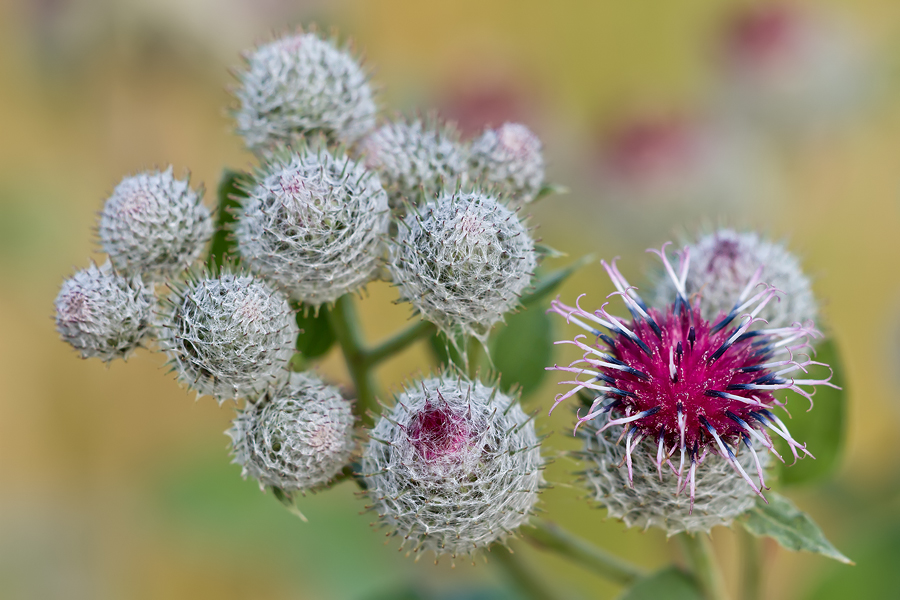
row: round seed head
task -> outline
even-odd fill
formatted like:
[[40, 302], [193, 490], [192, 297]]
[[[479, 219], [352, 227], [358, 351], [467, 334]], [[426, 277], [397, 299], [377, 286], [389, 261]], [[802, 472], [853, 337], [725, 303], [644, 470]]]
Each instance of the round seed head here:
[[[804, 273], [797, 257], [788, 251], [784, 245], [766, 240], [754, 232], [738, 233], [729, 229], [721, 229], [713, 233], [702, 236], [689, 246], [691, 264], [685, 284], [687, 295], [700, 294], [703, 298], [701, 309], [702, 317], [711, 321], [733, 310], [736, 300], [758, 269], [763, 268], [757, 279], [783, 291], [779, 301], [769, 302], [757, 316], [767, 321], [770, 327], [786, 327], [816, 319], [817, 305], [809, 279]], [[661, 306], [669, 302], [676, 290], [670, 277], [660, 276], [656, 288], [657, 304]]]
[[306, 150], [277, 157], [258, 173], [256, 185], [251, 188], [238, 217], [235, 232], [239, 251], [249, 268], [276, 283], [292, 297], [314, 306], [333, 301], [344, 294], [358, 289], [374, 277], [381, 255], [383, 237], [387, 234], [390, 218], [387, 196], [377, 176], [345, 156], [336, 156], [325, 150]]
[[254, 397], [287, 377], [287, 363], [291, 359], [298, 330], [294, 316], [286, 297], [262, 280], [248, 275], [222, 273], [217, 277], [205, 273], [175, 287], [167, 302], [170, 306], [160, 318], [158, 325], [159, 340], [180, 380], [201, 395], [213, 395], [220, 403], [227, 398]]
[[438, 555], [471, 553], [504, 537], [527, 520], [538, 498], [538, 491], [543, 482], [541, 470], [543, 464], [533, 423], [513, 399], [479, 382], [473, 382], [446, 375], [413, 383], [399, 395], [395, 407], [375, 425], [363, 456], [362, 472], [366, 478], [367, 492], [381, 523], [403, 539], [401, 548], [410, 542], [412, 551], [430, 550]]
[[334, 40], [324, 40], [314, 33], [288, 35], [259, 47], [245, 56], [247, 69], [237, 74], [240, 85], [234, 92], [240, 105], [234, 113], [238, 134], [243, 137], [248, 148], [253, 150], [270, 148], [318, 133], [324, 134], [330, 141], [353, 143], [375, 127], [376, 107], [366, 73], [349, 51], [337, 47]]
[[[665, 530], [669, 536], [682, 532], [708, 532], [716, 525], [729, 525], [733, 519], [754, 506], [756, 495], [729, 462], [714, 454], [707, 454], [700, 464], [696, 479], [696, 492], [692, 508], [688, 493], [673, 494], [673, 489], [678, 485], [676, 467], [668, 462], [658, 469], [655, 459], [658, 448], [649, 440], [640, 441], [639, 448], [632, 454], [631, 463], [633, 487], [629, 478], [625, 447], [616, 441], [624, 435], [623, 426], [614, 426], [598, 434], [598, 430], [607, 423], [609, 417], [603, 416], [579, 429], [579, 435], [584, 441], [583, 451], [579, 455], [585, 466], [583, 473], [584, 482], [596, 502], [607, 509], [610, 515], [623, 521], [629, 527], [637, 527], [645, 530], [651, 526]], [[756, 465], [752, 454], [746, 450], [735, 457], [746, 472], [754, 472]], [[761, 451], [758, 456], [762, 470], [768, 466], [769, 454]], [[760, 451], [764, 448], [757, 443], [755, 451]]]
[[189, 180], [174, 179], [171, 165], [165, 172], [151, 171], [124, 178], [117, 186], [103, 208], [98, 229], [101, 246], [116, 269], [124, 273], [141, 275], [144, 279], [157, 280], [173, 277], [188, 268], [196, 261], [213, 232], [211, 213], [201, 202], [202, 191], [196, 192], [189, 187]]
[[472, 145], [470, 162], [473, 175], [497, 186], [510, 200], [512, 206], [522, 206], [534, 200], [544, 183], [544, 162], [540, 139], [524, 125], [517, 123], [506, 123], [497, 129], [488, 129]]
[[[633, 482], [633, 457], [644, 450], [644, 439], [655, 449], [654, 462], [662, 471], [670, 463], [678, 463], [676, 494], [689, 489], [689, 512], [696, 499], [696, 487], [706, 467], [708, 454], [718, 454], [760, 497], [765, 487], [762, 468], [752, 444], [759, 443], [779, 458], [770, 434], [783, 438], [795, 459], [811, 453], [791, 436], [787, 426], [772, 410], [786, 405], [773, 394], [789, 390], [811, 401], [816, 386], [832, 385], [829, 365], [812, 360], [807, 353], [811, 341], [821, 336], [811, 321], [786, 327], [768, 327], [757, 315], [782, 292], [768, 285], [757, 286], [758, 274], [754, 274], [731, 304], [735, 308], [709, 322], [703, 316], [703, 296], [688, 297], [684, 284], [694, 266], [689, 247], [680, 254], [676, 271], [663, 248], [655, 250], [676, 290], [674, 302], [664, 309], [648, 308], [614, 263], [601, 262], [633, 318], [616, 317], [606, 310], [607, 303], [594, 312], [552, 301], [551, 309], [591, 334], [591, 340], [580, 334], [569, 342], [583, 352], [580, 360], [553, 369], [575, 374], [573, 380], [561, 382], [574, 387], [557, 397], [555, 405], [585, 389], [598, 392], [585, 416], [579, 416], [579, 426], [608, 413], [613, 416], [599, 431], [625, 425], [625, 456], [629, 482]], [[747, 449], [757, 466], [758, 485], [736, 457], [742, 446]]]
[[129, 277], [118, 274], [108, 262], [99, 267], [94, 264], [65, 280], [55, 301], [56, 317], [56, 327], [62, 338], [80, 352], [82, 358], [97, 357], [106, 362], [118, 358], [126, 358], [151, 333], [152, 309], [155, 302], [152, 287], [146, 287], [138, 276]]
[[467, 181], [467, 162], [466, 152], [455, 129], [432, 118], [423, 120], [418, 118], [412, 120], [400, 119], [382, 126], [367, 137], [361, 145], [361, 152], [365, 157], [366, 166], [379, 172], [390, 195], [391, 205], [398, 208], [404, 200], [415, 204], [423, 192], [427, 200], [433, 199], [445, 189], [452, 190]]
[[390, 245], [390, 274], [400, 290], [401, 298], [412, 303], [424, 318], [434, 323], [452, 339], [461, 334], [485, 341], [493, 325], [518, 303], [519, 294], [528, 286], [536, 266], [534, 244], [526, 229], [514, 213], [491, 197], [480, 193], [457, 193], [439, 198], [408, 214], [399, 228], [397, 237]]
[[354, 420], [350, 402], [342, 397], [338, 389], [322, 382], [314, 373], [291, 373], [289, 380], [279, 388], [271, 390], [239, 412], [227, 434], [231, 437], [234, 462], [242, 466], [242, 476], [257, 479], [261, 488], [272, 486], [287, 492], [312, 490], [327, 483], [347, 464], [356, 445], [352, 437]]

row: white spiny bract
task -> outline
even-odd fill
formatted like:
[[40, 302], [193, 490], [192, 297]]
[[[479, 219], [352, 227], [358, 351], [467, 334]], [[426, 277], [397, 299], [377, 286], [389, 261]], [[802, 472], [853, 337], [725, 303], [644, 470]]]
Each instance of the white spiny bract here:
[[[781, 291], [780, 300], [768, 303], [758, 315], [772, 328], [789, 327], [796, 323], [806, 323], [817, 318], [817, 305], [809, 279], [804, 273], [798, 258], [788, 251], [784, 245], [766, 240], [754, 232], [738, 233], [730, 229], [720, 229], [711, 234], [704, 235], [689, 246], [691, 266], [684, 284], [688, 295], [699, 294], [703, 297], [701, 316], [710, 321], [733, 310], [735, 300], [758, 270], [762, 269], [756, 278]], [[656, 289], [657, 305], [664, 306], [676, 291], [670, 277], [660, 276]]]
[[533, 422], [513, 399], [477, 381], [472, 382], [449, 374], [411, 383], [397, 398], [396, 404], [389, 414], [382, 416], [372, 431], [361, 463], [372, 510], [377, 512], [380, 524], [402, 538], [401, 549], [410, 543], [412, 552], [426, 551], [454, 556], [473, 552], [505, 537], [529, 519], [543, 481], [541, 470], [543, 465]]
[[239, 251], [250, 269], [277, 283], [293, 298], [314, 306], [333, 301], [346, 293], [356, 291], [373, 278], [381, 258], [382, 242], [390, 223], [388, 199], [377, 175], [343, 155], [337, 157], [322, 148], [280, 155], [259, 171], [237, 218], [235, 234]]
[[366, 166], [379, 172], [390, 195], [392, 207], [399, 207], [405, 201], [415, 205], [422, 193], [430, 201], [446, 189], [451, 191], [467, 181], [467, 156], [465, 148], [459, 141], [459, 134], [450, 126], [439, 122], [434, 118], [401, 119], [386, 124], [372, 133], [362, 142], [360, 151], [365, 157]]
[[288, 377], [287, 365], [293, 354], [298, 330], [294, 315], [285, 296], [257, 277], [239, 274], [222, 273], [217, 276], [206, 274], [191, 277], [187, 282], [175, 284], [166, 302], [170, 307], [160, 317], [157, 327], [160, 343], [179, 379], [200, 395], [211, 395], [220, 402], [228, 398], [254, 397]]
[[498, 129], [487, 129], [472, 145], [470, 153], [471, 172], [475, 178], [481, 178], [484, 182], [495, 185], [509, 198], [509, 203], [513, 206], [521, 206], [534, 200], [539, 193], [544, 182], [545, 172], [541, 141], [529, 128], [522, 124], [506, 122]]
[[350, 402], [344, 398], [336, 387], [324, 383], [314, 373], [292, 373], [289, 380], [281, 387], [271, 390], [239, 412], [227, 434], [231, 437], [234, 462], [242, 466], [242, 476], [257, 479], [262, 489], [269, 485], [288, 493], [312, 490], [327, 483], [346, 466], [355, 447], [353, 436], [354, 419]]
[[56, 327], [62, 338], [80, 352], [82, 358], [98, 357], [105, 362], [118, 358], [126, 358], [150, 332], [152, 323], [152, 310], [155, 303], [152, 287], [146, 287], [139, 276], [124, 276], [116, 272], [110, 263], [106, 263], [99, 267], [94, 264], [76, 273], [64, 282], [55, 301], [56, 317]]
[[516, 306], [520, 295], [530, 283], [537, 260], [533, 241], [515, 213], [500, 204], [492, 197], [479, 193], [463, 193], [457, 192], [440, 198], [410, 212], [400, 225], [397, 237], [390, 245], [389, 269], [393, 280], [400, 290], [401, 299], [411, 302], [424, 318], [434, 323], [453, 340], [457, 334], [474, 337], [484, 342], [494, 324], [502, 319], [504, 314]]
[[124, 273], [141, 275], [145, 280], [160, 280], [175, 276], [188, 268], [196, 261], [214, 231], [210, 212], [201, 202], [202, 190], [198, 193], [190, 188], [188, 180], [174, 179], [171, 165], [166, 171], [150, 171], [124, 178], [106, 201], [100, 217], [98, 232], [101, 245], [116, 269]]
[[248, 148], [254, 150], [267, 149], [315, 134], [323, 134], [331, 141], [352, 144], [374, 128], [377, 109], [367, 74], [356, 59], [345, 49], [338, 48], [333, 40], [324, 40], [314, 33], [288, 35], [245, 54], [246, 70], [237, 73], [240, 85], [234, 92], [240, 104], [234, 114], [237, 125], [237, 133], [243, 137]]
[[[678, 478], [677, 471], [668, 464], [660, 468], [653, 459], [657, 452], [657, 446], [650, 440], [640, 442], [641, 450], [631, 455], [632, 480], [629, 477], [625, 446], [617, 441], [624, 434], [622, 425], [597, 433], [608, 420], [608, 414], [579, 428], [579, 435], [584, 441], [583, 451], [576, 453], [586, 466], [581, 475], [594, 500], [607, 509], [610, 516], [621, 520], [629, 527], [646, 528], [655, 527], [665, 530], [668, 537], [684, 531], [689, 533], [708, 532], [716, 525], [729, 525], [733, 519], [754, 506], [757, 496], [730, 463], [714, 453], [708, 453], [701, 461], [703, 469], [698, 470], [696, 480], [697, 490], [691, 507], [691, 501], [687, 494], [672, 494]], [[746, 472], [753, 472], [757, 466], [751, 452], [743, 452], [736, 457]], [[756, 449], [762, 470], [768, 466], [769, 456], [757, 442]]]

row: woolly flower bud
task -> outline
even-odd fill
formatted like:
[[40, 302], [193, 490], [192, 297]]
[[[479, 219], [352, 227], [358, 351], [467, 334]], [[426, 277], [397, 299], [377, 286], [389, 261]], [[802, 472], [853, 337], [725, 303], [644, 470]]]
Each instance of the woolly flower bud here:
[[212, 395], [221, 403], [226, 398], [252, 397], [262, 392], [274, 382], [280, 381], [287, 376], [286, 366], [293, 354], [293, 349], [298, 331], [293, 314], [286, 298], [260, 279], [245, 275], [222, 273], [217, 277], [202, 275], [176, 287], [166, 302], [172, 306], [158, 323], [159, 340], [180, 380], [200, 394]]
[[403, 537], [401, 548], [411, 539], [412, 551], [431, 550], [440, 555], [470, 553], [504, 537], [527, 520], [538, 498], [537, 494], [542, 482], [542, 461], [533, 422], [513, 399], [488, 386], [445, 375], [414, 383], [398, 396], [396, 406], [376, 424], [363, 456], [362, 471], [366, 478], [367, 492], [382, 524]]
[[256, 186], [250, 190], [238, 218], [235, 230], [239, 250], [251, 269], [276, 282], [295, 298], [312, 305], [332, 302], [342, 295], [357, 289], [373, 278], [378, 262], [382, 238], [387, 232], [390, 220], [387, 196], [377, 176], [344, 156], [339, 158], [324, 150], [306, 151], [277, 158], [259, 173]]
[[256, 149], [269, 147], [315, 133], [322, 133], [331, 140], [352, 143], [374, 128], [376, 108], [367, 75], [358, 62], [347, 50], [337, 48], [333, 40], [324, 40], [312, 33], [286, 36], [262, 46], [245, 56], [247, 69], [237, 75], [241, 85], [234, 93], [241, 105], [236, 111], [237, 133], [243, 137], [248, 148]]
[[202, 192], [195, 192], [189, 186], [189, 180], [174, 179], [171, 165], [166, 171], [145, 172], [122, 180], [106, 202], [100, 217], [98, 232], [102, 247], [116, 268], [126, 273], [141, 274], [144, 278], [161, 279], [173, 276], [186, 269], [197, 259], [213, 232], [211, 213], [201, 202]]
[[108, 261], [99, 268], [94, 264], [65, 280], [55, 301], [57, 329], [63, 339], [80, 352], [82, 358], [97, 357], [106, 362], [116, 358], [125, 358], [139, 346], [150, 330], [152, 308], [155, 301], [151, 288], [146, 288], [139, 277], [126, 277], [116, 273]]
[[423, 191], [426, 198], [431, 200], [445, 188], [451, 190], [467, 180], [466, 151], [459, 142], [457, 131], [434, 120], [400, 120], [384, 125], [366, 138], [360, 147], [368, 168], [376, 170], [382, 175], [391, 196], [391, 204], [395, 207], [400, 205], [404, 199], [414, 203]]
[[472, 172], [486, 181], [497, 185], [511, 200], [514, 205], [520, 206], [533, 201], [540, 191], [544, 181], [544, 160], [542, 155], [540, 139], [524, 125], [516, 123], [506, 123], [496, 130], [488, 129], [472, 144], [470, 161]]
[[458, 332], [484, 341], [495, 323], [517, 304], [519, 294], [528, 286], [536, 265], [534, 244], [526, 229], [513, 212], [490, 197], [479, 193], [457, 193], [444, 196], [407, 215], [390, 247], [390, 271], [394, 282], [399, 286], [401, 298], [412, 303], [425, 319], [433, 322], [453, 340]]
[[[730, 463], [711, 452], [698, 462], [703, 468], [699, 470], [696, 479], [696, 493], [692, 506], [687, 493], [672, 494], [677, 484], [677, 473], [666, 464], [659, 465], [654, 461], [658, 448], [652, 441], [646, 440], [639, 443], [641, 450], [632, 454], [628, 463], [625, 447], [616, 441], [623, 435], [623, 426], [616, 426], [598, 433], [599, 429], [609, 421], [607, 414], [579, 429], [579, 435], [584, 439], [584, 450], [577, 455], [587, 464], [582, 477], [597, 502], [608, 510], [610, 516], [620, 519], [629, 527], [648, 528], [652, 526], [665, 530], [668, 536], [684, 531], [691, 533], [708, 531], [716, 525], [729, 525], [733, 519], [754, 506], [756, 495]], [[756, 467], [754, 457], [747, 450], [736, 457], [745, 472], [752, 472]], [[760, 468], [765, 469], [769, 462], [768, 453], [759, 452]], [[755, 450], [760, 452], [764, 448], [757, 444]], [[629, 481], [629, 468], [633, 477]]]
[[[686, 292], [690, 295], [697, 293], [703, 296], [702, 315], [706, 320], [713, 320], [735, 308], [735, 301], [759, 268], [763, 269], [755, 281], [766, 283], [783, 292], [779, 301], [769, 302], [757, 316], [768, 322], [769, 328], [786, 327], [816, 319], [817, 306], [809, 278], [804, 274], [799, 260], [782, 245], [765, 240], [754, 232], [738, 233], [729, 229], [721, 229], [713, 233], [703, 236], [689, 246], [691, 265], [685, 284]], [[665, 305], [676, 291], [670, 277], [660, 277], [656, 290], [658, 305]]]
[[233, 439], [232, 449], [234, 462], [241, 465], [243, 478], [250, 476], [258, 480], [261, 488], [272, 486], [287, 492], [310, 490], [326, 483], [347, 464], [355, 445], [352, 436], [354, 420], [350, 402], [342, 397], [337, 388], [324, 384], [314, 373], [292, 373], [289, 380], [282, 387], [267, 393], [255, 403], [248, 403], [246, 409], [239, 412], [227, 434]]

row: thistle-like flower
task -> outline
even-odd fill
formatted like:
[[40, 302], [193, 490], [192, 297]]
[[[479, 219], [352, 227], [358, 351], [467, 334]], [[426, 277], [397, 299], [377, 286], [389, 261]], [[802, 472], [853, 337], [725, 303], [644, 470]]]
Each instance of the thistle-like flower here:
[[211, 395], [221, 402], [227, 398], [255, 397], [288, 377], [287, 365], [292, 356], [298, 330], [294, 316], [286, 297], [259, 278], [243, 274], [221, 273], [216, 277], [210, 274], [192, 275], [188, 281], [173, 285], [173, 293], [165, 300], [169, 307], [159, 318], [158, 329], [159, 341], [180, 381], [197, 391], [198, 395]]
[[191, 189], [188, 180], [174, 179], [171, 165], [165, 172], [146, 172], [122, 179], [106, 202], [100, 216], [98, 232], [101, 245], [118, 271], [129, 274], [140, 274], [145, 280], [164, 279], [174, 276], [188, 268], [196, 261], [213, 232], [211, 213], [201, 202], [202, 190], [198, 192]]
[[82, 358], [97, 357], [106, 362], [118, 358], [126, 358], [150, 334], [152, 319], [152, 309], [155, 302], [152, 287], [146, 287], [139, 276], [124, 276], [116, 272], [110, 263], [106, 262], [100, 268], [93, 264], [65, 280], [55, 301], [56, 315], [56, 327], [62, 338], [80, 352]]
[[362, 142], [360, 150], [365, 157], [365, 166], [379, 172], [390, 195], [391, 206], [400, 207], [404, 200], [414, 204], [418, 201], [420, 194], [424, 193], [426, 200], [433, 200], [445, 189], [452, 191], [467, 181], [467, 152], [459, 140], [459, 135], [452, 126], [440, 122], [435, 118], [401, 119], [386, 124], [372, 133]]
[[493, 325], [515, 306], [522, 291], [529, 285], [537, 261], [533, 241], [515, 213], [500, 204], [492, 197], [479, 193], [457, 193], [439, 199], [409, 213], [401, 224], [397, 237], [390, 246], [389, 271], [400, 290], [401, 298], [412, 303], [424, 318], [434, 323], [453, 340], [458, 333], [485, 341]]
[[313, 373], [291, 373], [289, 380], [283, 386], [267, 392], [239, 412], [227, 434], [231, 437], [234, 462], [242, 466], [242, 476], [256, 478], [262, 489], [270, 485], [288, 493], [311, 490], [327, 483], [347, 465], [355, 446], [352, 434], [354, 419], [350, 402], [344, 398], [336, 387], [327, 385]]
[[[640, 442], [636, 451], [632, 451], [630, 464], [626, 466], [626, 449], [618, 442], [626, 433], [627, 424], [614, 426], [599, 432], [610, 418], [608, 413], [581, 426], [577, 434], [585, 440], [583, 450], [575, 454], [586, 464], [582, 476], [595, 501], [608, 510], [610, 516], [620, 519], [629, 527], [648, 528], [652, 526], [665, 530], [668, 536], [684, 531], [689, 533], [708, 532], [716, 525], [728, 526], [736, 517], [755, 505], [755, 493], [728, 461], [708, 453], [697, 461], [701, 465], [696, 474], [696, 490], [693, 502], [684, 494], [674, 495], [671, 489], [677, 478], [677, 472], [673, 468], [660, 469], [654, 459], [657, 449], [649, 438]], [[752, 471], [756, 466], [754, 457], [758, 459], [763, 472], [769, 464], [769, 453], [760, 452], [764, 447], [756, 441], [754, 448], [757, 453], [744, 452], [735, 456], [744, 471]]]
[[541, 141], [529, 128], [521, 124], [507, 122], [497, 129], [488, 129], [472, 144], [470, 162], [473, 176], [498, 187], [509, 199], [509, 203], [514, 206], [523, 206], [536, 198], [544, 182], [544, 164]]
[[505, 537], [529, 518], [543, 480], [541, 471], [543, 464], [533, 422], [514, 400], [491, 386], [447, 375], [413, 383], [398, 396], [395, 407], [376, 424], [363, 456], [362, 471], [366, 479], [367, 493], [382, 525], [391, 529], [394, 535], [402, 536], [401, 549], [411, 542], [411, 551], [432, 550], [437, 555], [471, 553]]
[[[820, 334], [811, 322], [783, 327], [766, 327], [758, 315], [781, 292], [760, 282], [761, 269], [757, 269], [735, 300], [732, 309], [712, 323], [703, 317], [702, 296], [690, 302], [685, 286], [691, 263], [688, 247], [681, 254], [677, 274], [665, 253], [666, 244], [656, 252], [676, 289], [674, 304], [664, 310], [647, 307], [613, 263], [602, 262], [617, 291], [632, 315], [631, 321], [608, 314], [605, 303], [594, 313], [554, 300], [551, 309], [596, 337], [594, 344], [585, 343], [583, 334], [563, 343], [575, 345], [584, 352], [582, 358], [567, 366], [550, 368], [577, 374], [570, 391], [557, 396], [554, 406], [584, 389], [599, 392], [586, 415], [578, 418], [579, 425], [610, 412], [615, 416], [598, 430], [624, 424], [625, 454], [629, 483], [633, 483], [633, 453], [644, 448], [640, 443], [646, 439], [656, 448], [655, 463], [658, 469], [671, 468], [677, 473], [676, 494], [689, 487], [690, 504], [694, 504], [699, 465], [707, 453], [720, 454], [760, 497], [765, 486], [762, 465], [752, 444], [756, 441], [778, 456], [767, 429], [785, 440], [795, 459], [811, 453], [791, 436], [784, 422], [770, 409], [786, 405], [772, 394], [782, 389], [796, 392], [811, 402], [815, 385], [830, 385], [831, 374], [824, 378], [792, 376], [816, 366], [831, 368], [800, 353]], [[759, 485], [749, 476], [735, 454], [742, 442], [754, 457]], [[671, 463], [676, 453], [678, 466]]]
[[388, 230], [390, 215], [387, 196], [377, 175], [343, 155], [337, 156], [320, 148], [278, 155], [257, 173], [255, 185], [250, 187], [238, 217], [235, 232], [239, 251], [250, 269], [274, 281], [292, 297], [314, 306], [335, 300], [342, 295], [356, 290], [372, 279], [381, 257], [382, 241]]
[[333, 40], [324, 40], [314, 33], [288, 35], [245, 54], [246, 69], [236, 75], [241, 85], [234, 92], [240, 104], [234, 115], [237, 125], [237, 133], [243, 137], [248, 148], [255, 150], [269, 148], [318, 133], [324, 134], [329, 140], [350, 144], [361, 138], [375, 126], [376, 107], [367, 74], [348, 50], [338, 48]]
[[[765, 320], [770, 328], [786, 327], [796, 323], [805, 323], [817, 317], [817, 305], [809, 279], [805, 274], [797, 257], [788, 251], [784, 245], [766, 240], [754, 232], [739, 233], [729, 229], [720, 229], [711, 234], [702, 236], [689, 246], [692, 266], [685, 281], [685, 290], [689, 297], [695, 294], [702, 295], [701, 312], [703, 319], [712, 321], [732, 310], [734, 301], [757, 270], [762, 269], [759, 279], [782, 292], [779, 302], [769, 302], [760, 312], [758, 317]], [[656, 305], [663, 307], [676, 291], [669, 276], [661, 274], [656, 287]]]

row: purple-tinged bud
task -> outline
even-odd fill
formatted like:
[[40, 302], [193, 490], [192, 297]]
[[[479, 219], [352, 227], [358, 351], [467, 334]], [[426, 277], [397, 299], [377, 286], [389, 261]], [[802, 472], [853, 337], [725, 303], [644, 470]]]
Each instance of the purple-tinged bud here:
[[540, 191], [544, 181], [544, 164], [541, 141], [527, 126], [517, 123], [505, 123], [497, 129], [488, 129], [472, 144], [470, 159], [473, 178], [480, 178], [482, 182], [495, 185], [508, 199], [510, 206], [522, 206], [534, 200]]

